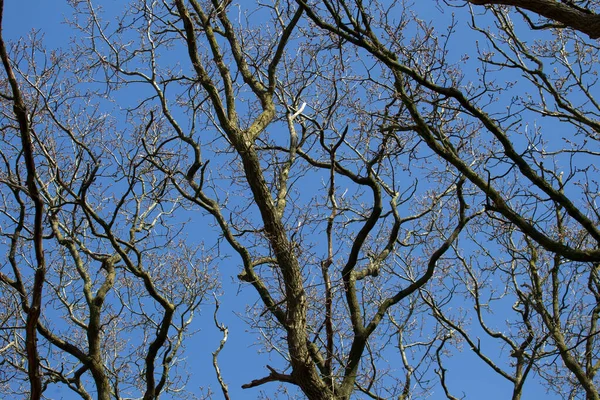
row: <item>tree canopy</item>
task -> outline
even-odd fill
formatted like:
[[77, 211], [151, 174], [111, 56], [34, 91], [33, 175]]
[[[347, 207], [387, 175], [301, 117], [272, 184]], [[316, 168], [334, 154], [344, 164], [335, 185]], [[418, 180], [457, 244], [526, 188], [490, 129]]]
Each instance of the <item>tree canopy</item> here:
[[[458, 378], [469, 371], [486, 368], [514, 400], [523, 399], [527, 390], [566, 399], [600, 399], [600, 347], [598, 340], [600, 309], [600, 211], [599, 207], [600, 105], [598, 90], [600, 19], [598, 1], [518, 0], [370, 1], [355, 0], [234, 2], [230, 0], [135, 0], [112, 7], [92, 0], [70, 0], [70, 43], [47, 43], [39, 31], [13, 42], [0, 35], [0, 187], [0, 249], [7, 259], [0, 266], [0, 393], [13, 398], [47, 399], [50, 387], [82, 399], [176, 398], [231, 397], [227, 378], [237, 371], [219, 367], [219, 351], [227, 351], [228, 328], [217, 311], [225, 299], [244, 304], [245, 339], [274, 360], [269, 366], [248, 361], [238, 367], [256, 370], [256, 377], [242, 386], [250, 398], [373, 399], [470, 398]], [[198, 392], [203, 375], [185, 368], [191, 347], [211, 354], [217, 385], [210, 394]], [[200, 311], [223, 335], [221, 342], [197, 344], [192, 323]], [[252, 298], [239, 298], [225, 281], [232, 278], [252, 291]], [[0, 25], [3, 21], [4, 1], [0, 0]]]

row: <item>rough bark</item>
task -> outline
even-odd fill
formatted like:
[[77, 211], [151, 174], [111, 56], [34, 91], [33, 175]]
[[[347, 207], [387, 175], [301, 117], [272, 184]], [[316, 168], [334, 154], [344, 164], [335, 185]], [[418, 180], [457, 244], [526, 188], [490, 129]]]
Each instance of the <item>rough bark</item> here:
[[505, 5], [518, 7], [532, 12], [544, 17], [558, 22], [583, 33], [593, 39], [600, 38], [600, 16], [585, 9], [579, 8], [566, 3], [553, 0], [467, 0], [471, 3], [477, 5]]

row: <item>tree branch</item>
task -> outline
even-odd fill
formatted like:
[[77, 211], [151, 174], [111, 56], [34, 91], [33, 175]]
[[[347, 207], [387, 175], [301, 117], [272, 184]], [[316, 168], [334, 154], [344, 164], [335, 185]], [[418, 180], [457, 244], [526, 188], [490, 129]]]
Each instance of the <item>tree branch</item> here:
[[553, 0], [466, 0], [474, 5], [505, 5], [518, 7], [528, 10], [546, 18], [557, 21], [571, 28], [586, 34], [593, 39], [600, 38], [600, 15], [592, 13], [579, 7], [575, 7], [565, 3]]

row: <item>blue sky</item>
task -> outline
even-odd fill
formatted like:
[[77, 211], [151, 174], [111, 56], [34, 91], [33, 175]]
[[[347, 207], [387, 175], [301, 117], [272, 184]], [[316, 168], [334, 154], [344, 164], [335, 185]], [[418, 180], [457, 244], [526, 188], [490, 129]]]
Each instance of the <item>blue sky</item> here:
[[[220, 267], [220, 272], [223, 279], [223, 289], [222, 306], [219, 312], [219, 320], [229, 327], [229, 340], [220, 356], [220, 366], [233, 398], [257, 398], [260, 390], [264, 390], [269, 393], [269, 384], [260, 389], [242, 390], [241, 385], [268, 374], [265, 364], [277, 367], [281, 365], [280, 361], [258, 354], [259, 348], [254, 343], [257, 336], [248, 332], [248, 328], [240, 316], [244, 314], [246, 306], [253, 304], [257, 297], [249, 286], [240, 286], [234, 279], [240, 269], [240, 263], [235, 255], [224, 260]], [[38, 29], [44, 33], [45, 43], [51, 47], [67, 49], [70, 30], [62, 21], [70, 16], [70, 8], [61, 0], [25, 0], [21, 1], [7, 0], [3, 28], [5, 38], [14, 40], [26, 35], [33, 29]], [[213, 308], [211, 304], [206, 304], [190, 329], [199, 331], [187, 344], [187, 350], [185, 354], [191, 377], [187, 390], [201, 394], [198, 388], [210, 386], [215, 394], [213, 398], [221, 398], [212, 367], [211, 353], [218, 345], [221, 335], [212, 322]], [[491, 400], [508, 398], [510, 394], [510, 387], [480, 362], [475, 362], [473, 354], [466, 353], [446, 361], [454, 393], [459, 394], [464, 391], [470, 399], [485, 398]], [[551, 398], [542, 389], [526, 387], [523, 399], [536, 398]], [[124, 2], [108, 0], [101, 3], [107, 10], [117, 12]], [[69, 399], [74, 398], [68, 393], [48, 392], [49, 397]], [[197, 226], [204, 226], [208, 219], [198, 217]], [[202, 237], [211, 233], [200, 230], [192, 234]], [[432, 396], [433, 399], [442, 399], [441, 392]], [[464, 52], [466, 48], [459, 48], [456, 52]], [[183, 62], [189, 61], [183, 57]]]
[[[243, 288], [232, 280], [239, 272], [240, 264], [237, 257], [227, 259], [220, 263], [223, 278], [223, 290], [227, 292], [227, 296], [222, 297], [219, 315], [220, 322], [229, 326], [229, 339], [219, 359], [223, 375], [229, 385], [231, 395], [235, 398], [242, 396], [253, 397], [260, 390], [254, 389], [252, 394], [242, 390], [241, 385], [268, 374], [265, 364], [278, 366], [277, 361], [257, 354], [258, 350], [253, 344], [255, 337], [246, 332], [247, 328], [239, 316], [244, 314], [246, 305], [255, 302], [254, 292], [248, 287]], [[65, 1], [24, 0], [20, 1], [7, 0], [5, 6], [3, 31], [5, 39], [14, 41], [27, 36], [34, 30], [39, 30], [43, 35], [45, 44], [51, 48], [68, 49], [70, 36], [73, 31], [63, 22], [71, 15], [71, 9]], [[198, 332], [187, 344], [187, 350], [184, 356], [191, 376], [188, 389], [197, 395], [206, 394], [209, 388], [216, 393], [215, 398], [221, 397], [212, 364], [212, 352], [217, 348], [222, 335], [213, 324], [213, 316], [214, 308], [209, 297], [189, 330]], [[78, 399], [67, 390], [58, 390], [54, 387], [46, 393], [51, 399]], [[119, 11], [124, 2], [111, 0], [101, 2], [107, 11]], [[208, 232], [195, 232], [198, 238], [204, 237]], [[200, 219], [203, 223], [198, 226], [210, 223], [208, 218]]]

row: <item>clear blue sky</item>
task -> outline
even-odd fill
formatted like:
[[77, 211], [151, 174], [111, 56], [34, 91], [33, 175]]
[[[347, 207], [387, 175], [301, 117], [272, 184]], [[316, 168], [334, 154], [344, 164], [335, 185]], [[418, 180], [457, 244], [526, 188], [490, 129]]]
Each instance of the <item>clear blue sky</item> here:
[[[241, 289], [234, 279], [240, 268], [239, 260], [234, 256], [227, 259], [221, 267], [225, 295], [219, 316], [221, 321], [229, 327], [229, 341], [220, 356], [220, 365], [222, 373], [228, 384], [233, 399], [254, 398], [258, 397], [259, 389], [241, 390], [240, 385], [269, 374], [264, 365], [280, 366], [280, 362], [258, 354], [259, 347], [253, 346], [255, 337], [237, 314], [243, 315], [246, 306], [253, 304], [257, 297], [254, 291], [247, 286]], [[6, 38], [13, 40], [26, 35], [33, 29], [38, 29], [43, 32], [48, 46], [67, 48], [70, 30], [62, 21], [70, 16], [70, 9], [63, 0], [5, 0], [4, 34]], [[447, 362], [451, 387], [456, 395], [460, 395], [461, 386], [469, 399], [480, 399], [497, 400], [510, 398], [510, 386], [479, 361], [475, 360], [474, 356], [466, 351], [464, 355], [455, 357]], [[199, 329], [198, 333], [188, 341], [186, 355], [191, 375], [188, 389], [192, 391], [196, 388], [210, 386], [215, 393], [214, 398], [221, 398], [212, 367], [211, 353], [218, 345], [221, 335], [212, 323], [213, 307], [209, 304], [202, 307], [202, 313], [196, 319], [191, 330]], [[526, 385], [524, 399], [545, 398], [552, 399], [541, 389]], [[101, 3], [110, 12], [118, 12], [125, 2], [113, 0], [106, 0]], [[58, 393], [50, 391], [48, 396], [58, 399], [74, 399], [68, 392]], [[433, 0], [426, 0], [422, 3], [433, 10]], [[432, 395], [433, 400], [444, 398], [440, 393]], [[260, 388], [268, 393], [270, 386], [266, 385]], [[199, 231], [198, 236], [211, 233]], [[463, 47], [456, 52], [465, 52]], [[189, 61], [183, 57], [183, 63]]]

